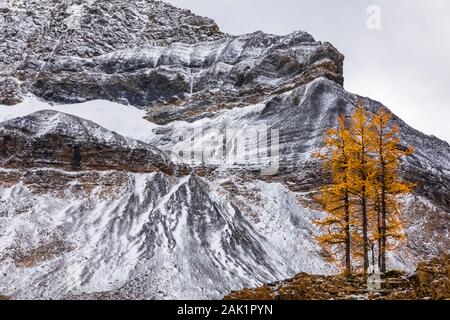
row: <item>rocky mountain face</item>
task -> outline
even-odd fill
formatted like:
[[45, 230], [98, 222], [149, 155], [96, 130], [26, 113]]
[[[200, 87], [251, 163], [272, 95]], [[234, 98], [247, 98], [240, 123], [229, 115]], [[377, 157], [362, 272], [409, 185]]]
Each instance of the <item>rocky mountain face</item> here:
[[[338, 114], [350, 114], [360, 100], [369, 111], [380, 109], [381, 103], [347, 92], [343, 87], [343, 55], [330, 44], [317, 41], [304, 31], [278, 37], [260, 32], [239, 36], [223, 34], [213, 21], [158, 1], [48, 0], [42, 1], [0, 0], [0, 104], [7, 120], [0, 124], [0, 275], [0, 293], [15, 298], [218, 298], [233, 290], [288, 278], [299, 272], [334, 274], [339, 269], [314, 239], [318, 231], [313, 221], [323, 214], [310, 196], [327, 179], [310, 153], [320, 148], [324, 131], [335, 125]], [[418, 182], [413, 194], [403, 199], [407, 239], [389, 257], [389, 267], [410, 271], [416, 269], [418, 261], [435, 257], [450, 248], [450, 147], [448, 143], [420, 133], [395, 116], [394, 121], [400, 126], [402, 145], [414, 145], [416, 152], [402, 163], [403, 178]], [[147, 120], [155, 126], [139, 135], [140, 142], [131, 134], [120, 135], [89, 120], [89, 113], [83, 112], [85, 119], [57, 111], [43, 110], [21, 117], [14, 117], [14, 110], [24, 107], [20, 102], [31, 96], [55, 104], [81, 103], [98, 99], [130, 105], [145, 111]], [[267, 134], [269, 143], [251, 143], [241, 151], [244, 161], [193, 161], [176, 155], [187, 148], [189, 155], [202, 154], [214, 130], [232, 150], [236, 141], [258, 131]], [[127, 129], [130, 115], [124, 112], [120, 126]]]
[[[74, 65], [69, 70], [76, 68], [78, 58], [93, 58], [122, 49], [127, 49], [151, 44], [163, 46], [174, 42], [193, 43], [198, 41], [218, 39], [223, 37], [216, 24], [210, 19], [197, 16], [186, 10], [180, 10], [162, 2], [141, 0], [126, 3], [120, 0], [108, 1], [85, 0], [73, 1], [50, 1], [2, 0], [0, 4], [2, 33], [0, 40], [2, 51], [0, 63], [2, 71], [2, 103], [13, 104], [20, 100], [22, 92], [22, 81], [26, 82], [26, 87], [34, 87], [41, 77], [45, 78], [56, 58], [68, 57]], [[72, 99], [78, 99], [74, 95]]]
[[16, 118], [3, 122], [0, 128], [0, 163], [3, 168], [12, 168], [16, 169], [25, 168], [29, 169], [47, 167], [69, 171], [92, 170], [104, 171], [109, 170], [132, 172], [154, 172], [159, 171], [170, 174], [188, 173], [190, 170], [186, 167], [175, 165], [162, 151], [139, 141], [134, 141], [107, 130], [89, 121], [62, 113], [47, 110], [37, 112], [25, 117]]
[[[342, 68], [343, 56], [329, 44], [317, 42], [309, 35], [303, 32], [297, 32], [284, 37], [270, 35], [259, 32], [244, 36], [227, 36], [220, 32], [216, 24], [210, 19], [196, 16], [185, 10], [180, 10], [159, 1], [133, 1], [129, 4], [118, 1], [40, 1], [30, 6], [30, 1], [2, 1], [2, 21], [4, 26], [2, 63], [4, 88], [3, 103], [16, 103], [24, 92], [32, 92], [48, 101], [77, 102], [101, 98], [141, 106], [148, 106], [169, 100], [184, 100], [194, 93], [202, 92], [204, 96], [198, 98], [195, 104], [209, 105], [221, 102], [236, 103], [240, 100], [258, 100], [255, 90], [262, 92], [289, 90], [295, 82], [307, 82], [319, 76], [326, 76], [342, 84]], [[224, 97], [212, 97], [219, 88]]]
[[[311, 235], [314, 231], [310, 221], [303, 215], [307, 210], [298, 206], [278, 216], [281, 206], [266, 210], [265, 217], [257, 218], [263, 204], [253, 207], [243, 207], [216, 181], [201, 179], [185, 165], [174, 164], [164, 153], [146, 143], [122, 137], [91, 122], [66, 114], [46, 110], [3, 122], [0, 127], [1, 161], [0, 217], [1, 221], [0, 262], [3, 278], [0, 284], [0, 290], [13, 297], [26, 299], [39, 298], [195, 298], [216, 297], [244, 284], [251, 285], [284, 277], [294, 272], [293, 265], [286, 263], [288, 258], [304, 269], [312, 272], [318, 268], [324, 272], [331, 272], [335, 268], [316, 254], [309, 258], [309, 253], [320, 250]], [[271, 186], [263, 184], [259, 193], [287, 201], [296, 201], [270, 191]], [[277, 238], [293, 232], [285, 242], [277, 244]], [[248, 220], [248, 214], [255, 218], [255, 222]], [[291, 246], [298, 241], [297, 248]]]

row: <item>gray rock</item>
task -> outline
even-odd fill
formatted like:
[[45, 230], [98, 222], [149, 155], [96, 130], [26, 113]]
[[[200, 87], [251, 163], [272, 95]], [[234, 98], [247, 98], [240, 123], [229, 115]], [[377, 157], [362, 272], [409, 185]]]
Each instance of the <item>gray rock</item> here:
[[43, 110], [21, 118], [15, 118], [0, 124], [0, 167], [13, 169], [28, 168], [28, 169], [45, 167], [72, 171], [93, 170], [101, 171], [108, 170], [113, 170], [131, 172], [153, 172], [160, 171], [170, 174], [186, 174], [190, 171], [184, 166], [177, 166], [161, 151], [156, 148], [138, 141], [126, 138], [105, 129], [92, 122], [70, 115], [49, 110]]

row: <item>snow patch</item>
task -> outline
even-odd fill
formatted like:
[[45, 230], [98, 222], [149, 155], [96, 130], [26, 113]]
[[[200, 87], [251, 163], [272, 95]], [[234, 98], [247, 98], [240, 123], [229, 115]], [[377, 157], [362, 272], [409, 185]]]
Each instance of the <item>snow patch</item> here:
[[37, 111], [48, 110], [53, 110], [77, 116], [84, 119], [89, 120], [109, 130], [126, 137], [142, 141], [147, 143], [151, 141], [153, 136], [152, 130], [158, 126], [144, 119], [145, 111], [134, 107], [120, 104], [104, 100], [95, 100], [87, 102], [75, 104], [51, 104], [40, 100], [33, 96], [27, 96], [24, 101], [14, 106], [10, 106], [0, 105], [0, 122], [28, 115]]

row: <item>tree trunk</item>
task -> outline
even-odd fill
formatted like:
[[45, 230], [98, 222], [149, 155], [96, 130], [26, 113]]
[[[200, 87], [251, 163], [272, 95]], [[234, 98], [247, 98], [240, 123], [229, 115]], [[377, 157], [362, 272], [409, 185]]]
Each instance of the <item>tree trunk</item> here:
[[385, 273], [386, 271], [386, 247], [387, 229], [386, 231], [387, 225], [386, 218], [387, 214], [386, 201], [386, 191], [384, 186], [382, 187], [381, 198], [381, 268], [380, 272]]
[[368, 244], [368, 232], [367, 211], [367, 200], [365, 192], [365, 187], [364, 185], [362, 195], [363, 193], [362, 200], [362, 216], [363, 238], [363, 249], [364, 271], [364, 275], [367, 275], [368, 267], [369, 269]]
[[382, 248], [382, 244], [381, 233], [382, 235], [381, 226], [381, 208], [379, 201], [380, 202], [378, 199], [377, 218], [377, 229], [378, 229], [377, 246], [378, 252], [377, 257], [377, 261], [379, 270], [381, 270], [381, 264]]
[[372, 260], [371, 262], [372, 268], [372, 272], [375, 273], [375, 246], [374, 242], [371, 242], [371, 246], [370, 244], [371, 250], [371, 256]]
[[346, 271], [346, 275], [349, 276], [352, 274], [351, 259], [351, 244], [350, 223], [350, 214], [349, 197], [347, 193], [344, 200], [345, 202], [345, 221], [346, 225], [345, 232], [346, 239], [345, 240], [345, 257]]

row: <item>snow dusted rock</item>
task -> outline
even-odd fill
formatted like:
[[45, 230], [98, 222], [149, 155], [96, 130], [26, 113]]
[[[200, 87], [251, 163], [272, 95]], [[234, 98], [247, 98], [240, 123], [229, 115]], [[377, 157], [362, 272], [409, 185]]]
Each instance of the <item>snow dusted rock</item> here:
[[5, 168], [33, 168], [48, 167], [74, 171], [85, 170], [118, 170], [136, 172], [148, 172], [161, 171], [171, 174], [189, 171], [186, 167], [174, 165], [162, 151], [136, 140], [129, 139], [107, 130], [92, 122], [70, 115], [50, 110], [43, 110], [24, 117], [15, 118], [11, 120], [0, 123], [0, 165]]
[[[33, 299], [40, 298], [160, 298], [220, 298], [229, 291], [272, 281], [293, 275], [298, 268], [311, 272], [334, 273], [336, 268], [319, 256], [320, 248], [311, 237], [314, 227], [306, 217], [310, 213], [294, 203], [287, 192], [273, 192], [272, 187], [261, 185], [262, 196], [270, 198], [270, 215], [254, 224], [228, 196], [226, 190], [214, 183], [209, 183], [193, 175], [177, 178], [160, 172], [145, 174], [108, 171], [73, 172], [55, 171], [51, 169], [1, 171], [0, 205], [0, 270], [5, 276], [0, 283], [0, 291], [15, 298]], [[256, 207], [250, 213], [257, 218], [260, 207]], [[49, 179], [34, 180], [44, 175], [52, 175]], [[12, 176], [19, 180], [11, 183]], [[300, 227], [300, 233], [292, 232]], [[284, 203], [292, 203], [287, 208]]]
[[[322, 172], [320, 163], [312, 156], [312, 152], [320, 149], [325, 129], [337, 126], [337, 115], [342, 114], [350, 114], [354, 111], [357, 101], [362, 101], [369, 111], [376, 112], [382, 105], [378, 102], [346, 92], [341, 86], [325, 78], [320, 78], [282, 94], [270, 95], [265, 102], [250, 106], [221, 111], [211, 117], [189, 122], [176, 121], [154, 130], [156, 135], [151, 142], [167, 152], [186, 149], [186, 144], [193, 140], [197, 141], [192, 147], [193, 153], [202, 153], [203, 143], [209, 140], [208, 134], [197, 134], [200, 127], [204, 133], [215, 130], [235, 129], [229, 139], [230, 143], [246, 136], [254, 129], [279, 131], [279, 138], [277, 168], [271, 175], [261, 175], [262, 164], [275, 159], [256, 157], [256, 145], [250, 145], [247, 161], [239, 163], [209, 163], [211, 170], [220, 176], [225, 172], [244, 177], [246, 181], [259, 180], [274, 183], [283, 183], [294, 195], [301, 197], [303, 202], [318, 209], [311, 201], [308, 195], [325, 182], [329, 177]], [[431, 258], [447, 250], [450, 245], [448, 237], [450, 225], [450, 200], [448, 196], [450, 183], [450, 147], [448, 143], [414, 130], [395, 115], [393, 121], [401, 127], [401, 140], [404, 147], [411, 145], [415, 147], [415, 153], [403, 160], [401, 173], [405, 179], [415, 182], [414, 197], [407, 199], [405, 203], [404, 218], [408, 239], [390, 258], [391, 266], [401, 269], [414, 270], [418, 261]], [[177, 137], [186, 133], [191, 134], [181, 142], [169, 137]], [[258, 151], [268, 154], [271, 147], [267, 145]], [[251, 201], [251, 191], [246, 201]], [[197, 166], [205, 166], [202, 162]]]
[[2, 35], [2, 43], [7, 50], [11, 63], [17, 63], [22, 54], [31, 55], [35, 58], [45, 61], [54, 54], [67, 56], [86, 57], [92, 57], [116, 50], [150, 44], [159, 45], [166, 45], [173, 42], [179, 42], [192, 43], [200, 41], [218, 39], [224, 36], [212, 19], [201, 17], [193, 14], [188, 10], [182, 10], [160, 1], [146, 0], [136, 0], [125, 3], [119, 0], [104, 1], [86, 0], [39, 1], [17, 0], [0, 0], [0, 9], [2, 26], [9, 26]]
[[139, 106], [149, 106], [159, 102], [170, 103], [179, 99], [184, 101], [190, 109], [205, 105], [205, 99], [201, 96], [190, 103], [191, 94], [220, 89], [231, 92], [221, 98], [222, 102], [234, 102], [255, 99], [254, 90], [267, 92], [297, 83], [305, 83], [319, 76], [327, 77], [339, 83], [343, 83], [342, 70], [343, 57], [331, 44], [317, 42], [306, 32], [296, 32], [284, 37], [270, 35], [260, 32], [243, 36], [230, 36], [222, 34], [212, 20], [196, 16], [185, 10], [178, 9], [159, 1], [133, 1], [124, 5], [121, 1], [104, 1], [74, 0], [60, 1], [56, 6], [50, 1], [31, 3], [23, 1], [10, 2], [3, 0], [2, 22], [9, 31], [2, 36], [4, 47], [0, 54], [0, 60], [5, 71], [3, 77], [14, 77], [23, 81], [21, 88], [24, 92], [31, 91], [47, 100], [63, 102], [77, 102], [98, 99], [107, 99]]
[[7, 105], [14, 105], [20, 102], [22, 97], [21, 96], [20, 88], [18, 83], [16, 79], [11, 77], [1, 77], [0, 75], [0, 104]]
[[127, 2], [120, 1], [70, 0], [54, 1], [0, 0], [0, 28], [2, 32], [0, 36], [0, 78], [11, 76], [24, 81], [24, 91], [40, 77], [41, 72], [45, 71], [55, 57], [71, 57], [76, 62], [76, 58], [90, 58], [117, 50], [148, 45], [166, 45], [173, 42], [193, 43], [200, 41], [219, 39], [224, 37], [213, 20], [197, 16], [186, 10], [181, 10], [163, 2], [150, 0], [138, 0]]
[[[375, 112], [383, 105], [381, 103], [346, 92], [340, 85], [328, 79], [321, 77], [282, 94], [275, 94], [264, 96], [266, 100], [261, 103], [244, 107], [221, 111], [202, 119], [187, 122], [175, 121], [165, 126], [154, 129], [156, 135], [151, 142], [167, 151], [180, 149], [189, 139], [180, 142], [174, 141], [169, 137], [181, 135], [185, 132], [194, 134], [194, 128], [201, 128], [206, 132], [210, 130], [223, 130], [229, 128], [237, 129], [232, 137], [236, 138], [247, 135], [250, 129], [279, 130], [279, 152], [278, 169], [275, 176], [291, 182], [296, 191], [307, 191], [322, 184], [325, 177], [321, 175], [319, 163], [310, 155], [321, 147], [324, 133], [327, 129], [337, 125], [337, 115], [342, 114], [352, 114], [358, 101], [362, 101], [368, 111]], [[411, 145], [416, 149], [413, 155], [404, 160], [402, 173], [405, 178], [417, 182], [416, 191], [431, 199], [438, 205], [445, 209], [450, 207], [449, 197], [450, 189], [450, 145], [446, 142], [424, 134], [412, 128], [395, 115], [393, 121], [401, 128], [401, 140], [404, 147]], [[199, 143], [194, 146], [195, 152], [202, 152], [203, 143]], [[251, 159], [242, 165], [248, 169]], [[250, 156], [256, 156], [255, 152], [249, 152]]]
[[[292, 276], [298, 268], [312, 272], [335, 273], [335, 267], [320, 256], [321, 249], [311, 236], [316, 230], [311, 220], [318, 214], [298, 206], [293, 195], [281, 185], [272, 185], [261, 182], [253, 191], [268, 199], [254, 204], [236, 196], [214, 179], [202, 179], [194, 174], [187, 175], [187, 166], [173, 164], [163, 152], [142, 142], [123, 137], [82, 118], [51, 110], [43, 110], [24, 117], [15, 118], [0, 124], [0, 269], [9, 279], [0, 283], [0, 291], [17, 298], [76, 298], [120, 296], [130, 298], [219, 298], [231, 290]], [[264, 205], [267, 214], [262, 217], [259, 213]]]
[[83, 59], [78, 57], [56, 56], [41, 70], [31, 89], [35, 94], [49, 100], [67, 102], [77, 102], [95, 99], [108, 99], [140, 106], [155, 106], [156, 102], [170, 104], [179, 100], [190, 110], [206, 105], [203, 96], [211, 90], [219, 89], [229, 94], [222, 94], [222, 104], [242, 96], [240, 100], [250, 99], [255, 96], [251, 92], [256, 89], [262, 92], [279, 91], [285, 86], [290, 87], [294, 83], [305, 83], [321, 75], [342, 83], [342, 55], [328, 43], [315, 42], [312, 37], [303, 32], [298, 32], [282, 37], [258, 32], [250, 35], [235, 37], [228, 37], [220, 40], [190, 44], [176, 42], [164, 47], [147, 46], [139, 48], [116, 51], [90, 59]]

